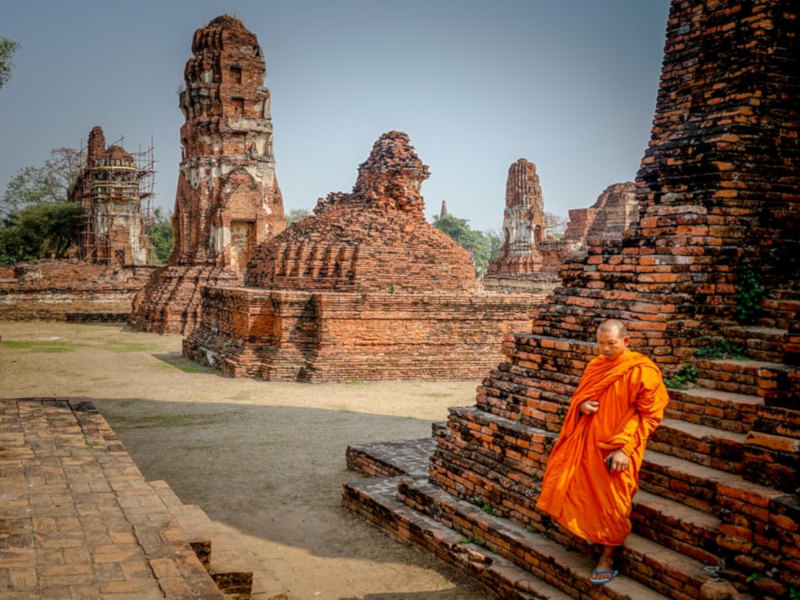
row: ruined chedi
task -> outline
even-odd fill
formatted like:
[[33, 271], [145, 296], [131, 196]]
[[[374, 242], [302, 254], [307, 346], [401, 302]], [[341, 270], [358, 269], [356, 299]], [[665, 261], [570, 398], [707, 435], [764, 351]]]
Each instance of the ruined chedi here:
[[[505, 359], [481, 382], [474, 406], [451, 409], [446, 426], [437, 426], [427, 476], [355, 482], [344, 491], [345, 505], [464, 570], [497, 597], [555, 597], [700, 599], [704, 598], [789, 599], [800, 586], [800, 406], [800, 369], [797, 350], [800, 277], [800, 103], [800, 6], [792, 0], [672, 0], [657, 105], [649, 145], [635, 180], [641, 218], [618, 242], [589, 243], [587, 254], [564, 265], [563, 282], [538, 310], [531, 333], [510, 335], [504, 344]], [[542, 473], [581, 372], [597, 351], [592, 339], [597, 323], [610, 316], [628, 322], [633, 346], [651, 355], [669, 376], [685, 365], [697, 370], [695, 384], [671, 389], [666, 418], [650, 438], [631, 515], [633, 533], [619, 550], [616, 565], [621, 575], [606, 586], [593, 586], [588, 579], [595, 562], [592, 548], [556, 527], [535, 509]], [[716, 358], [721, 347], [739, 343], [749, 357]], [[347, 452], [351, 465], [371, 463], [367, 450]]]
[[180, 94], [180, 107], [186, 119], [180, 133], [183, 156], [180, 167], [173, 220], [175, 245], [168, 262], [170, 266], [155, 273], [145, 290], [137, 296], [129, 324], [137, 329], [162, 333], [185, 333], [191, 330], [199, 317], [200, 287], [217, 283], [240, 284], [244, 270], [256, 246], [285, 229], [282, 199], [275, 174], [269, 90], [263, 86], [266, 69], [263, 54], [255, 35], [234, 17], [220, 16], [195, 32], [192, 45], [193, 56], [186, 62], [185, 88]]
[[249, 265], [244, 288], [209, 287], [204, 290], [202, 323], [184, 340], [184, 355], [233, 375], [275, 380], [336, 381], [355, 379], [456, 379], [476, 376], [496, 361], [502, 334], [530, 327], [532, 303], [529, 296], [479, 293], [470, 254], [425, 220], [421, 184], [428, 176], [428, 167], [417, 157], [406, 134], [394, 131], [382, 135], [361, 167], [352, 194], [333, 193], [318, 202], [313, 214], [259, 247]]
[[101, 127], [97, 126], [91, 130], [88, 140], [86, 160], [68, 194], [68, 201], [79, 204], [83, 210], [80, 222], [78, 257], [88, 262], [106, 265], [142, 265], [148, 263], [148, 246], [143, 223], [141, 206], [143, 195], [140, 185], [143, 173], [138, 167], [132, 155], [116, 144], [106, 148], [106, 141]]

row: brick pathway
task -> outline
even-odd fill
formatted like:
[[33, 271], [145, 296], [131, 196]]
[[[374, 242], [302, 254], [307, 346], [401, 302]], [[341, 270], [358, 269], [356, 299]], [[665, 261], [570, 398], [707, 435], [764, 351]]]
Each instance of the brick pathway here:
[[142, 600], [167, 598], [224, 599], [223, 594], [191, 548], [190, 543], [156, 490], [144, 478], [111, 428], [90, 402], [79, 399], [0, 399], [0, 596], [5, 600], [40, 599], [131, 599]]

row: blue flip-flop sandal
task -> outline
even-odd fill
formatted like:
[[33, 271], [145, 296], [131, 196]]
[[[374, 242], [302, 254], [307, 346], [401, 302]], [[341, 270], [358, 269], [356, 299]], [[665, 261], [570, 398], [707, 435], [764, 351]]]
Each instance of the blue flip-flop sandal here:
[[[620, 573], [616, 570], [606, 570], [598, 571], [597, 569], [593, 569], [592, 574], [593, 575], [590, 579], [590, 582], [597, 585], [603, 585], [611, 581]], [[612, 575], [610, 577], [601, 579], [596, 576], [610, 574]]]

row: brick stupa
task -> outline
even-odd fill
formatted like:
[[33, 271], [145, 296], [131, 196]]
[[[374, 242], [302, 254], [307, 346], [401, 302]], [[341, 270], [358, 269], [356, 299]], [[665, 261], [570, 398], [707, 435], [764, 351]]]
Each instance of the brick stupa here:
[[313, 214], [258, 248], [247, 270], [246, 287], [205, 289], [202, 322], [183, 343], [185, 355], [231, 374], [281, 380], [323, 381], [357, 379], [456, 379], [477, 376], [497, 361], [502, 334], [530, 326], [530, 297], [479, 293], [471, 256], [448, 236], [425, 221], [421, 186], [429, 171], [416, 155], [406, 134], [393, 131], [382, 135], [361, 167], [352, 194], [333, 193], [318, 202]]
[[285, 229], [282, 199], [275, 174], [269, 90], [263, 86], [266, 69], [263, 54], [256, 37], [238, 19], [222, 15], [194, 33], [192, 55], [185, 66], [185, 88], [180, 94], [180, 107], [186, 120], [180, 131], [183, 157], [180, 167], [173, 220], [175, 245], [167, 267], [154, 274], [147, 287], [135, 299], [129, 324], [136, 329], [165, 333], [188, 333], [199, 318], [200, 287], [218, 283], [241, 284], [244, 270], [256, 246]]
[[[800, 291], [800, 36], [800, 6], [793, 0], [672, 0], [653, 134], [635, 182], [641, 220], [617, 242], [590, 245], [587, 256], [564, 265], [564, 281], [538, 312], [531, 332], [510, 336], [503, 345], [504, 361], [484, 377], [473, 406], [451, 409], [447, 424], [434, 426], [434, 440], [408, 442], [407, 447], [432, 453], [418, 464], [404, 463], [396, 457], [411, 455], [399, 444], [348, 449], [348, 465], [366, 472], [407, 475], [346, 485], [343, 503], [403, 539], [420, 545], [469, 575], [494, 596], [504, 598], [672, 599], [737, 598], [744, 600], [791, 598], [800, 587], [800, 368], [798, 364]], [[535, 509], [541, 476], [579, 376], [596, 351], [592, 340], [598, 322], [611, 316], [629, 322], [634, 346], [651, 355], [668, 375], [695, 373], [694, 383], [671, 389], [666, 419], [650, 438], [631, 517], [634, 530], [616, 556], [620, 576], [602, 587], [589, 583], [595, 550], [554, 525]], [[722, 354], [734, 344], [742, 345], [734, 356]]]
[[[547, 244], [547, 230], [542, 192], [535, 164], [521, 157], [509, 167], [506, 186], [503, 226], [503, 243], [497, 257], [491, 261], [482, 282], [484, 289], [494, 291], [523, 291], [535, 294], [536, 301], [543, 301], [547, 294], [558, 284], [557, 267], [560, 261], [559, 255], [553, 251], [552, 243]], [[545, 245], [552, 246], [547, 251]]]

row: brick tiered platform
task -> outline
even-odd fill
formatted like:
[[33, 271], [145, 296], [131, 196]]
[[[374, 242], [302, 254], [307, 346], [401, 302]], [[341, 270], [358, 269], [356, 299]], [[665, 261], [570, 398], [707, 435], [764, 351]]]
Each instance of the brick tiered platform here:
[[[563, 544], [496, 516], [488, 505], [479, 508], [472, 502], [449, 495], [427, 481], [425, 472], [434, 446], [429, 440], [411, 440], [406, 442], [379, 443], [347, 448], [348, 468], [370, 474], [395, 472], [393, 476], [360, 480], [346, 484], [343, 493], [343, 505], [378, 525], [397, 538], [422, 547], [443, 562], [458, 568], [494, 597], [517, 600], [566, 600], [579, 597], [604, 599], [665, 600], [663, 596], [627, 577], [619, 577], [610, 585], [599, 588], [587, 580], [594, 562]], [[628, 542], [630, 552], [649, 553], [651, 548], [645, 539]], [[441, 431], [441, 424], [434, 427]]]
[[0, 399], [0, 596], [7, 600], [92, 598], [149, 600], [165, 598], [238, 600], [286, 598], [267, 591], [262, 583], [252, 584], [253, 574], [245, 549], [235, 549], [234, 539], [217, 537], [208, 519], [197, 507], [183, 506], [164, 482], [147, 482], [105, 420], [87, 399]]
[[[534, 508], [545, 463], [557, 433], [556, 417], [564, 410], [571, 388], [568, 381], [581, 371], [580, 354], [591, 352], [591, 345], [530, 335], [509, 338], [504, 349], [508, 358], [479, 387], [476, 407], [451, 408], [447, 426], [434, 425], [434, 438], [348, 448], [348, 468], [385, 479], [355, 482], [345, 487], [342, 504], [400, 538], [432, 551], [445, 562], [460, 566], [483, 587], [500, 598], [560, 598], [556, 595], [525, 596], [522, 591], [533, 587], [526, 574], [533, 574], [577, 598], [669, 598], [683, 600], [703, 598], [703, 586], [739, 587], [740, 598], [780, 598], [798, 583], [795, 557], [800, 547], [800, 498], [793, 492], [797, 486], [799, 425], [797, 412], [775, 405], [776, 389], [797, 398], [798, 388], [784, 391], [788, 373], [799, 379], [797, 367], [756, 360], [698, 359], [698, 386], [670, 390], [671, 401], [664, 422], [652, 435], [640, 474], [641, 488], [634, 501], [632, 518], [634, 530], [621, 553], [619, 567], [624, 575], [602, 589], [588, 583], [593, 548], [554, 526]], [[498, 555], [515, 565], [500, 584], [491, 566]], [[467, 559], [465, 539], [478, 543], [484, 555], [478, 566]], [[722, 582], [707, 571], [721, 566]], [[637, 584], [651, 589], [630, 591]]]

